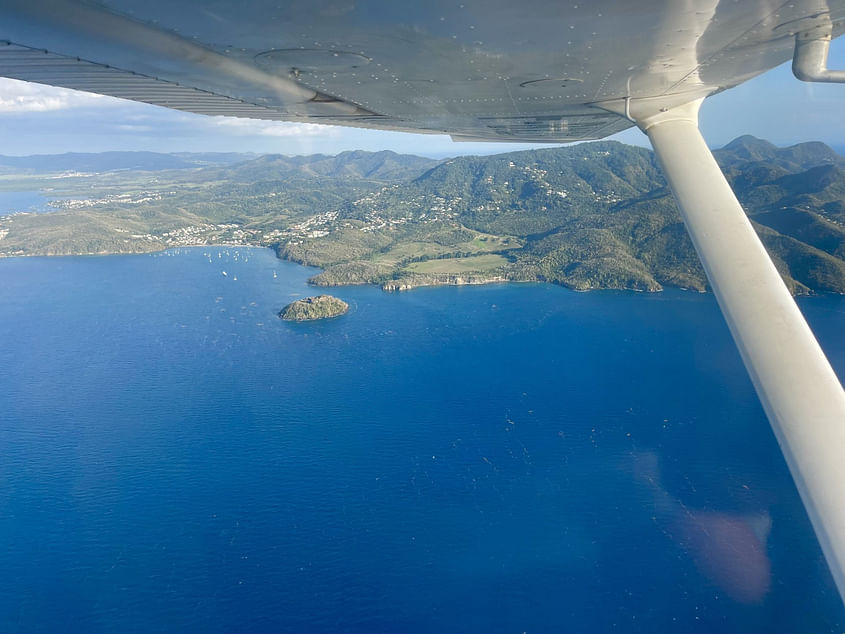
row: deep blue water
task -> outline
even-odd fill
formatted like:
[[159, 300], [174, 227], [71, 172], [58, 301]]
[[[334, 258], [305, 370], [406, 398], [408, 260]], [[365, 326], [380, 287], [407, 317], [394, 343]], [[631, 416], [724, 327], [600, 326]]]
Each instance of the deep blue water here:
[[[334, 289], [353, 309], [342, 318], [310, 324], [285, 324], [275, 314], [292, 299], [314, 293], [304, 282], [313, 271], [277, 260], [268, 249], [192, 249], [147, 256], [0, 259], [0, 631], [537, 632], [841, 632], [845, 624], [843, 608], [777, 446], [712, 297], [693, 293], [575, 293], [549, 284], [420, 289], [392, 295], [370, 287]], [[800, 303], [839, 373], [845, 374], [845, 298], [805, 299]]]

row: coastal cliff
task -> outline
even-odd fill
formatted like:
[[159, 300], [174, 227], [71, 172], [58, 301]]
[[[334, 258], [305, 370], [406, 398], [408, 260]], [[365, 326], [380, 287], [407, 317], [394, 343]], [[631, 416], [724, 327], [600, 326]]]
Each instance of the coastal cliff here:
[[382, 290], [390, 292], [409, 290], [415, 288], [425, 286], [462, 285], [475, 285], [513, 281], [508, 276], [502, 275], [467, 274], [421, 274], [404, 276], [398, 279], [382, 283]]

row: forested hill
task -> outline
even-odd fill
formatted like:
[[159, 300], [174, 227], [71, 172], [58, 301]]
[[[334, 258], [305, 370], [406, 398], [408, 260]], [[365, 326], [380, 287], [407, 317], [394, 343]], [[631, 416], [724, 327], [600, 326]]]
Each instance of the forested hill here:
[[[315, 284], [379, 283], [388, 288], [406, 288], [422, 284], [467, 283], [501, 280], [545, 280], [577, 288], [623, 288], [654, 291], [666, 286], [705, 289], [704, 276], [653, 154], [646, 149], [608, 141], [566, 147], [437, 161], [388, 153], [349, 152], [333, 157], [264, 156], [247, 161], [195, 169], [157, 172], [154, 187], [139, 174], [124, 173], [117, 179], [85, 178], [85, 186], [103, 189], [85, 207], [62, 203], [58, 212], [0, 218], [0, 254], [137, 252], [187, 244], [242, 243], [275, 246], [280, 256], [325, 268]], [[746, 135], [714, 152], [760, 235], [793, 292], [845, 292], [845, 159], [822, 143], [804, 143], [784, 149]], [[72, 178], [63, 180], [64, 196], [80, 191]], [[119, 199], [120, 191], [136, 192], [139, 198], [128, 201]]]
[[[464, 235], [429, 233], [426, 239], [445, 248], [429, 248], [429, 258], [482, 253], [472, 236], [484, 233], [493, 250], [512, 261], [494, 272], [484, 260], [479, 271], [505, 273], [513, 279], [544, 279], [576, 288], [626, 288], [656, 290], [666, 285], [705, 289], [704, 276], [652, 151], [613, 142], [598, 142], [571, 147], [453, 159], [431, 169], [412, 182], [341, 210], [340, 218], [370, 223], [376, 218], [400, 224], [392, 233], [421, 241], [419, 219], [424, 213], [454, 220]], [[715, 153], [790, 286], [797, 292], [845, 292], [845, 160], [821, 143], [807, 143], [783, 149], [752, 137], [742, 137]], [[344, 281], [349, 273], [348, 258], [357, 260], [352, 277], [365, 270], [375, 278], [385, 273], [370, 264], [399, 258], [396, 241], [376, 240], [366, 255], [343, 247], [343, 230], [320, 239], [282, 247], [285, 256], [330, 268], [318, 281]], [[413, 284], [417, 273], [449, 272], [446, 262], [424, 264], [409, 262], [399, 274]], [[455, 262], [451, 272], [468, 271]]]

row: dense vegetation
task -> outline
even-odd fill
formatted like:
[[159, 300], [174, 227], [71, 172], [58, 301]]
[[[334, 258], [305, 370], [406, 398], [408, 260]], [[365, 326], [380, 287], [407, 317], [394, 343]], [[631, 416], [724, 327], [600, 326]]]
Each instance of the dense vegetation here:
[[[318, 155], [303, 157], [267, 156], [240, 161], [231, 156], [180, 155], [175, 158], [190, 165], [173, 170], [170, 157], [158, 171], [125, 170], [56, 179], [4, 165], [0, 188], [7, 190], [38, 189], [71, 198], [52, 213], [0, 217], [0, 255], [141, 252], [188, 244], [254, 244], [274, 247], [280, 256], [325, 269], [312, 280], [319, 285], [375, 283], [392, 290], [430, 283], [478, 283], [497, 280], [544, 280], [578, 289], [607, 288], [658, 290], [666, 285], [705, 290], [706, 279], [651, 151], [607, 141], [569, 147], [437, 161], [387, 152], [347, 152], [334, 157]], [[752, 137], [742, 137], [714, 153], [787, 283], [795, 293], [845, 291], [845, 160], [822, 143], [806, 143], [783, 149]]]

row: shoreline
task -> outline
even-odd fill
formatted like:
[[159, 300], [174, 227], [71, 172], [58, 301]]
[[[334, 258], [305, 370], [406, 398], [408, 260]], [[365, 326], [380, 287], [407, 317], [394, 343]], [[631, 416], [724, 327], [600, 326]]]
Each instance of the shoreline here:
[[[663, 285], [658, 289], [601, 287], [579, 288], [541, 279], [513, 279], [504, 274], [489, 275], [482, 273], [414, 274], [383, 282], [356, 282], [332, 284], [315, 284], [308, 280], [308, 286], [315, 288], [338, 288], [356, 286], [369, 286], [380, 287], [382, 291], [390, 293], [400, 293], [418, 288], [444, 286], [475, 286], [496, 284], [527, 283], [552, 284], [577, 292], [608, 291], [619, 291], [641, 293], [659, 293], [669, 289], [700, 294], [710, 294], [712, 290]], [[42, 258], [83, 257], [131, 256], [150, 255], [180, 249], [217, 248], [234, 248], [267, 249], [273, 251], [275, 257], [279, 260], [319, 270], [313, 277], [326, 270], [319, 266], [281, 257], [274, 245], [238, 243], [220, 243], [200, 245], [177, 245], [145, 251], [112, 251], [92, 253], [44, 254], [0, 254], [0, 259], [44, 257]], [[793, 293], [793, 297], [845, 296], [845, 293], [827, 292], [811, 292], [807, 293]]]

